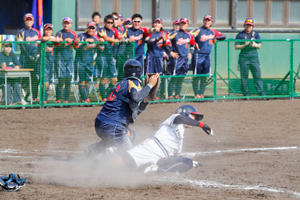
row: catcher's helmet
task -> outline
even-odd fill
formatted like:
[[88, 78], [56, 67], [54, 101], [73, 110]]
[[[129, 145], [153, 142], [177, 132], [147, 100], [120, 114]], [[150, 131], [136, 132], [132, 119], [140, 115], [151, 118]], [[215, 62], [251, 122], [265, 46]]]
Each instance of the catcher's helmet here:
[[142, 66], [140, 62], [134, 59], [128, 59], [125, 63], [123, 67], [124, 72], [124, 76], [125, 78], [128, 77], [135, 77], [139, 79], [140, 79], [140, 78], [142, 74], [143, 70]]
[[199, 121], [203, 119], [204, 116], [201, 114], [197, 112], [196, 108], [190, 105], [185, 105], [181, 106], [177, 108], [175, 113], [181, 114], [189, 117], [192, 118], [191, 116], [193, 115], [195, 118], [195, 120]]

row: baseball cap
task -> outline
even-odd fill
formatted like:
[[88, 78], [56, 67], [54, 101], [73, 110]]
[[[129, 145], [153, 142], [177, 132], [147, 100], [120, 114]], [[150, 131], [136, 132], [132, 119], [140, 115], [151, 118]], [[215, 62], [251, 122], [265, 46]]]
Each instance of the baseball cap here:
[[180, 20], [180, 24], [181, 23], [189, 24], [189, 19], [187, 18], [181, 18]]
[[47, 28], [53, 29], [53, 25], [49, 23], [46, 23], [44, 26], [44, 30], [49, 29]]
[[208, 20], [213, 21], [213, 19], [211, 15], [207, 14], [203, 17], [203, 20], [207, 20], [208, 18]]
[[175, 20], [173, 23], [173, 25], [179, 24], [181, 22], [179, 20]]
[[124, 20], [124, 24], [131, 24], [132, 22], [131, 18], [127, 18]]
[[63, 18], [62, 22], [67, 22], [72, 23], [72, 19], [70, 17], [66, 17], [64, 18]]
[[87, 24], [87, 28], [94, 27], [96, 30], [96, 23], [94, 22], [90, 22]]
[[246, 18], [245, 23], [244, 21], [244, 25], [249, 25], [254, 26], [254, 22], [253, 18]]
[[153, 23], [157, 22], [162, 23], [162, 19], [158, 18], [155, 18], [153, 21]]
[[24, 19], [25, 21], [28, 20], [33, 20], [34, 19], [32, 14], [30, 13], [28, 13], [24, 15]]

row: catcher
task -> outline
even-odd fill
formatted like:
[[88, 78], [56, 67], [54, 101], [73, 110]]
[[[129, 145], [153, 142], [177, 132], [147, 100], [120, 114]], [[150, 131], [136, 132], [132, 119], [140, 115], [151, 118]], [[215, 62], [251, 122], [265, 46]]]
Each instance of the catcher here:
[[157, 91], [159, 87], [159, 74], [152, 75], [148, 80], [145, 87], [142, 89], [142, 83], [140, 79], [143, 71], [142, 66], [138, 60], [130, 59], [124, 63], [124, 79], [116, 84], [104, 105], [95, 120], [95, 129], [97, 134], [102, 140], [90, 146], [87, 152], [88, 156], [92, 156], [104, 151], [106, 153], [110, 154], [129, 149], [132, 145], [132, 139], [134, 139], [134, 134], [128, 127], [130, 123], [134, 123], [136, 118], [141, 112], [145, 110], [149, 100], [153, 100], [156, 96]]

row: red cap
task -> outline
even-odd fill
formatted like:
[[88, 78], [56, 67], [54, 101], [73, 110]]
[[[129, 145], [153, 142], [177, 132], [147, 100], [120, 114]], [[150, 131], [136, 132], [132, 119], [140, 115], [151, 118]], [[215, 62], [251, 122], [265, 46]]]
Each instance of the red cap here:
[[96, 30], [96, 23], [91, 21], [91, 23], [90, 21], [87, 25], [87, 28], [92, 27], [94, 27]]
[[162, 23], [162, 19], [158, 18], [157, 18], [153, 20], [153, 23], [157, 22]]
[[132, 23], [132, 22], [131, 18], [127, 18], [124, 20], [124, 24], [128, 23]]
[[180, 24], [181, 23], [189, 24], [189, 19], [187, 18], [181, 18], [180, 20]]
[[44, 26], [44, 30], [49, 29], [47, 28], [53, 29], [53, 25], [49, 23], [46, 23]]
[[211, 15], [208, 14], [204, 16], [203, 19], [204, 20], [214, 21], [213, 20], [213, 19]]
[[33, 20], [34, 19], [32, 14], [30, 13], [28, 13], [24, 15], [24, 21], [29, 20]]
[[67, 22], [72, 23], [72, 19], [70, 17], [66, 17], [64, 18], [63, 18], [62, 22]]
[[181, 22], [179, 20], [175, 20], [173, 23], [173, 25], [179, 24]]
[[253, 18], [246, 18], [245, 23], [244, 21], [244, 25], [249, 25], [254, 26], [254, 22]]

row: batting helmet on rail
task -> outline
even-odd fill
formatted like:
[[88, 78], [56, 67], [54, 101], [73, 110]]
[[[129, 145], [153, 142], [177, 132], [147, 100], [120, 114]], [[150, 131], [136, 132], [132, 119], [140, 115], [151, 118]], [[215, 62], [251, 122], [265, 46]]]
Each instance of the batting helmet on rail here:
[[194, 107], [190, 105], [184, 105], [182, 106], [181, 106], [177, 108], [175, 113], [181, 114], [186, 116], [192, 118], [192, 114], [195, 118], [195, 120], [199, 121], [203, 119], [203, 114], [198, 113], [195, 107]]

